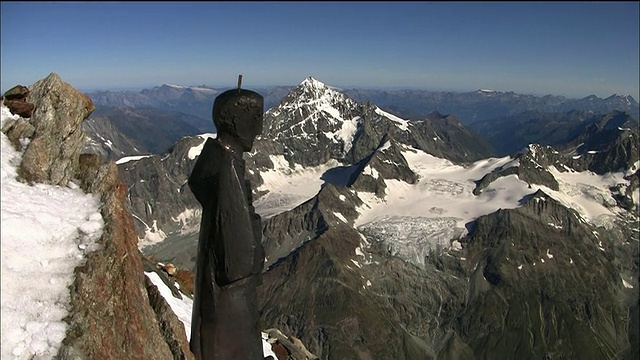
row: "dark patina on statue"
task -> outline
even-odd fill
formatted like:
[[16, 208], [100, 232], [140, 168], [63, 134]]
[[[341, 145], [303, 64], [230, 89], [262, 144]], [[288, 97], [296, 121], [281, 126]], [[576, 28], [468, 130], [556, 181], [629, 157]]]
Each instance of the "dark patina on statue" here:
[[264, 260], [264, 251], [261, 244], [261, 230], [260, 217], [256, 214], [252, 205], [251, 188], [245, 178], [245, 164], [242, 158], [243, 152], [252, 150], [254, 138], [262, 132], [263, 116], [263, 97], [254, 91], [240, 89], [241, 77], [237, 89], [226, 91], [215, 98], [213, 106], [213, 120], [217, 130], [217, 139], [208, 139], [196, 162], [188, 181], [189, 187], [202, 206], [202, 217], [199, 238], [194, 302], [193, 306], [190, 348], [198, 360], [244, 360], [263, 359], [261, 332], [258, 326], [259, 315], [256, 288], [260, 283]]

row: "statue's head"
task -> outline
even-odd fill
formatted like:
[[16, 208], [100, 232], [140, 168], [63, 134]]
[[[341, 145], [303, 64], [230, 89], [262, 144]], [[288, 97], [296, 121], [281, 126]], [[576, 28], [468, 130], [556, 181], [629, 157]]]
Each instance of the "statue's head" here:
[[224, 134], [230, 136], [242, 146], [244, 151], [251, 151], [256, 136], [262, 133], [263, 123], [263, 97], [254, 91], [242, 89], [232, 89], [224, 92], [215, 98], [213, 106], [213, 121], [217, 129], [219, 135]]

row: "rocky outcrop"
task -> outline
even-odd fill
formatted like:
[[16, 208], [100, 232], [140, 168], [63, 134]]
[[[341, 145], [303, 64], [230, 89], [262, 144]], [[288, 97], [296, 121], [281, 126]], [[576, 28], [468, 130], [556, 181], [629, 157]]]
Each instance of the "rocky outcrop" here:
[[572, 159], [577, 163], [574, 167], [578, 170], [587, 169], [599, 174], [604, 174], [608, 172], [616, 172], [622, 169], [631, 169], [640, 158], [638, 120], [634, 119], [624, 112], [615, 111], [601, 116], [599, 121], [587, 127], [583, 133], [573, 140], [567, 150], [571, 152]]
[[306, 243], [317, 238], [325, 232], [332, 226], [345, 225], [357, 218], [358, 214], [355, 208], [362, 204], [354, 192], [345, 187], [326, 184], [315, 196], [292, 210], [274, 216], [263, 222], [263, 246], [268, 257], [265, 263], [265, 268], [267, 268]]
[[[551, 166], [562, 172], [571, 171], [589, 171], [602, 175], [610, 172], [631, 171], [637, 171], [636, 163], [640, 160], [640, 145], [637, 121], [624, 112], [615, 111], [599, 117], [599, 120], [588, 125], [584, 131], [574, 137], [569, 143], [558, 146], [557, 149], [547, 145], [531, 144], [515, 155], [515, 162], [506, 167], [496, 169], [476, 182], [475, 195], [480, 194], [487, 186], [498, 178], [510, 175], [517, 175], [519, 179], [532, 184], [544, 185], [554, 190], [558, 190], [559, 184], [549, 170]], [[633, 200], [630, 193], [636, 188], [633, 182], [624, 194], [618, 194], [617, 198], [624, 208], [630, 210], [633, 206]]]
[[269, 343], [271, 343], [273, 350], [277, 357], [278, 358], [273, 360], [315, 360], [319, 358], [308, 351], [300, 339], [293, 336], [287, 336], [277, 329], [268, 329], [264, 331], [269, 337]]
[[20, 176], [28, 182], [39, 182], [65, 186], [74, 175], [74, 171], [77, 167], [79, 154], [84, 142], [84, 136], [80, 128], [81, 123], [88, 117], [95, 108], [91, 100], [67, 83], [62, 81], [57, 74], [51, 73], [48, 77], [30, 86], [30, 101], [36, 106], [29, 122], [35, 129], [32, 137], [25, 150], [19, 172]]
[[27, 101], [30, 93], [29, 89], [25, 86], [21, 85], [18, 85], [5, 92], [3, 96], [3, 102], [5, 106], [7, 106], [12, 114], [17, 115], [24, 118], [30, 118], [34, 109], [34, 105]]
[[549, 146], [543, 146], [536, 144], [531, 144], [528, 148], [517, 154], [514, 161], [483, 176], [480, 180], [476, 181], [476, 186], [473, 191], [474, 195], [479, 195], [486, 187], [499, 178], [511, 175], [517, 175], [519, 179], [528, 183], [529, 185], [534, 184], [543, 185], [555, 190], [559, 190], [559, 184], [553, 175], [549, 172], [548, 167], [554, 165], [562, 168], [563, 164], [559, 153]]
[[[120, 180], [116, 163], [106, 162], [96, 154], [79, 154], [84, 140], [81, 124], [94, 108], [89, 99], [53, 73], [45, 79], [39, 81], [30, 87], [32, 100], [35, 107], [34, 114], [28, 122], [35, 130], [29, 138], [27, 131], [16, 137], [19, 142], [26, 145], [19, 173], [24, 181], [46, 183], [64, 186], [72, 179], [86, 192], [95, 194], [100, 197], [100, 210], [104, 223], [103, 232], [98, 242], [98, 249], [88, 254], [83, 265], [75, 269], [75, 279], [70, 289], [70, 312], [65, 320], [69, 326], [58, 355], [58, 359], [160, 359], [189, 358], [184, 329], [165, 330], [164, 323], [179, 321], [174, 313], [163, 311], [158, 316], [149, 302], [154, 293], [145, 282], [141, 255], [137, 246], [137, 238], [130, 213], [126, 205], [126, 187]], [[15, 122], [8, 131], [19, 131]]]

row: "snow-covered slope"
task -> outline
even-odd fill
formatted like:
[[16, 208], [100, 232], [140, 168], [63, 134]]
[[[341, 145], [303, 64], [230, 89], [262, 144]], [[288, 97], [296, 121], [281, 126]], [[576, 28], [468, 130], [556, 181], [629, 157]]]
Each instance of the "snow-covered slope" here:
[[[74, 279], [74, 269], [83, 263], [88, 252], [96, 250], [96, 242], [102, 234], [103, 220], [99, 210], [99, 199], [91, 194], [86, 194], [71, 182], [69, 188], [40, 184], [31, 186], [16, 180], [17, 170], [22, 154], [15, 151], [3, 132], [1, 136], [2, 153], [1, 196], [1, 276], [2, 282], [1, 289], [2, 349], [0, 355], [1, 359], [52, 359], [57, 353], [67, 329], [64, 319], [69, 310], [69, 287]], [[13, 117], [6, 107], [1, 105], [1, 121]]]
[[[358, 209], [360, 214], [355, 224], [363, 233], [378, 240], [382, 239], [391, 248], [393, 253], [420, 265], [430, 250], [450, 248], [453, 240], [465, 235], [474, 220], [483, 215], [489, 214], [501, 209], [511, 209], [521, 206], [526, 198], [540, 189], [559, 202], [583, 215], [585, 220], [599, 226], [607, 225], [625, 211], [617, 206], [609, 188], [619, 185], [626, 187], [631, 182], [623, 178], [636, 170], [598, 175], [591, 172], [561, 172], [552, 167], [550, 171], [561, 185], [558, 191], [543, 185], [530, 184], [519, 179], [517, 175], [510, 175], [494, 181], [477, 196], [472, 193], [477, 183], [483, 176], [496, 170], [519, 165], [518, 161], [510, 157], [484, 159], [476, 162], [467, 167], [463, 167], [414, 149], [408, 149], [402, 153], [419, 177], [417, 184], [409, 184], [396, 180], [385, 180], [387, 187], [386, 197], [381, 199], [370, 193], [357, 193], [365, 203]], [[634, 203], [639, 204], [638, 194], [636, 190]]]

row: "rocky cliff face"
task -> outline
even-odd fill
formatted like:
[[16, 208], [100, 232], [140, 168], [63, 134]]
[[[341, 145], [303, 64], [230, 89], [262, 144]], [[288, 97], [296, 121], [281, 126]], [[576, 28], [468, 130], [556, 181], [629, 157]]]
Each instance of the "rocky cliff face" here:
[[22, 178], [28, 182], [42, 182], [65, 186], [74, 174], [74, 170], [77, 166], [79, 153], [84, 143], [84, 136], [80, 128], [81, 123], [96, 109], [90, 99], [62, 81], [57, 74], [51, 74], [46, 78], [35, 83], [29, 89], [30, 97], [29, 101], [35, 105], [29, 124], [34, 128], [32, 136], [14, 135], [13, 131], [20, 131], [19, 127], [14, 126], [6, 130], [10, 139], [18, 137], [26, 140], [28, 144], [24, 150], [23, 161], [19, 171]]
[[31, 95], [29, 100], [34, 106], [33, 116], [28, 121], [23, 119], [33, 130], [15, 133], [28, 126], [17, 126], [18, 122], [9, 125], [4, 131], [11, 134], [20, 146], [24, 146], [24, 156], [19, 170], [23, 180], [34, 183], [41, 182], [66, 186], [71, 179], [80, 184], [84, 191], [99, 195], [101, 199], [101, 213], [105, 223], [104, 231], [99, 241], [100, 249], [90, 253], [84, 265], [76, 269], [74, 284], [70, 290], [71, 309], [66, 321], [70, 324], [59, 355], [60, 359], [187, 359], [191, 357], [184, 332], [161, 333], [159, 317], [172, 317], [177, 321], [173, 312], [156, 313], [151, 305], [142, 265], [142, 258], [137, 246], [137, 238], [129, 211], [126, 206], [126, 186], [120, 181], [116, 165], [112, 162], [105, 163], [98, 155], [79, 154], [85, 139], [80, 125], [95, 108], [89, 99], [53, 73], [29, 87]]

